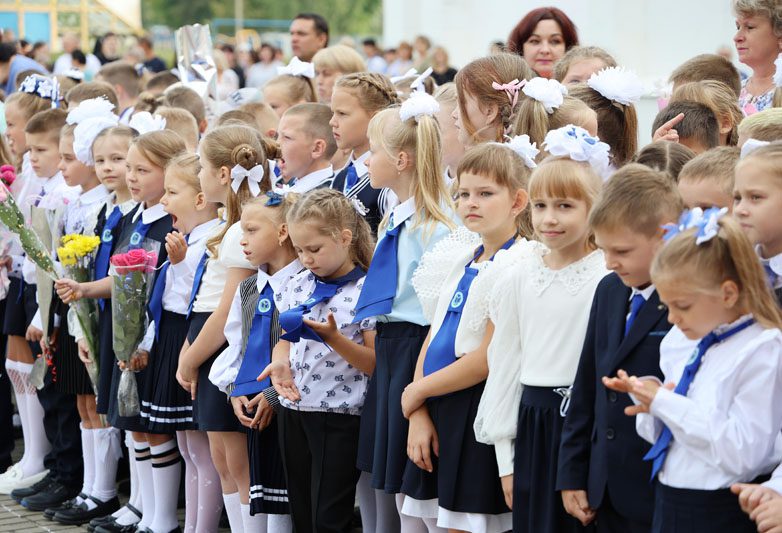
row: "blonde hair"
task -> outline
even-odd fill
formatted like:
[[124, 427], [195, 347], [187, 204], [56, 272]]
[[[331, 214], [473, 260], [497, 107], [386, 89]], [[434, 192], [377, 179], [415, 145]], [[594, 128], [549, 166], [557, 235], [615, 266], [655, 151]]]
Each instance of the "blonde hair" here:
[[285, 74], [274, 77], [265, 84], [264, 88], [278, 86], [284, 91], [286, 102], [290, 105], [301, 102], [317, 102], [317, 92], [313, 80], [303, 76], [296, 76]]
[[113, 86], [118, 85], [122, 87], [129, 97], [137, 97], [141, 91], [142, 83], [141, 77], [134, 66], [126, 61], [115, 61], [105, 65], [99, 70], [98, 75], [103, 81], [107, 82]]
[[352, 239], [350, 247], [350, 256], [352, 261], [366, 271], [369, 267], [374, 249], [374, 241], [369, 224], [358, 212], [350, 201], [341, 192], [331, 189], [316, 189], [303, 195], [287, 214], [286, 219], [289, 226], [300, 223], [316, 222], [315, 226], [321, 235], [327, 236], [335, 240], [339, 239], [341, 232], [346, 229], [350, 230], [352, 234]]
[[242, 111], [246, 111], [254, 116], [264, 136], [270, 130], [276, 130], [279, 123], [279, 117], [268, 104], [260, 102], [252, 102], [241, 105], [238, 109]]
[[[237, 165], [249, 170], [258, 165], [264, 168], [264, 177], [260, 185], [261, 193], [267, 192], [271, 187], [268, 163], [268, 159], [275, 159], [279, 157], [279, 149], [276, 143], [262, 137], [260, 133], [250, 127], [239, 125], [231, 125], [216, 128], [207, 134], [203, 139], [201, 143], [203, 155], [209, 164], [217, 170], [224, 168], [230, 170]], [[228, 199], [225, 206], [227, 223], [221, 232], [208, 241], [207, 246], [213, 256], [217, 258], [217, 247], [222, 240], [228, 228], [240, 219], [241, 207], [248, 199], [252, 197], [247, 180], [243, 180], [236, 193], [231, 190], [228, 194]]]
[[777, 38], [782, 38], [782, 5], [776, 0], [733, 0], [733, 10], [736, 15], [748, 17], [755, 16], [760, 16], [769, 19], [773, 32]]
[[630, 163], [617, 171], [606, 183], [590, 213], [589, 224], [593, 231], [603, 229], [614, 230], [627, 227], [632, 232], [652, 237], [661, 232], [661, 227], [664, 223], [677, 221], [684, 208], [683, 201], [673, 180], [664, 172], [655, 170], [637, 163]]
[[679, 182], [695, 182], [704, 180], [715, 181], [727, 195], [732, 195], [735, 179], [735, 169], [740, 157], [740, 150], [736, 147], [717, 147], [709, 150], [693, 158], [682, 167], [679, 173]]
[[655, 170], [667, 172], [674, 182], [678, 182], [681, 169], [691, 160], [695, 157], [695, 153], [690, 149], [683, 145], [675, 142], [665, 141], [657, 141], [646, 146], [633, 157], [632, 161], [646, 166]]
[[596, 46], [573, 46], [554, 64], [553, 73], [553, 78], [560, 82], [565, 78], [571, 66], [582, 61], [592, 59], [600, 59], [605, 65], [605, 67], [617, 67], [616, 60], [608, 52], [601, 48]]
[[493, 123], [486, 125], [484, 129], [494, 129], [494, 141], [501, 141], [506, 132], [512, 125], [516, 110], [505, 91], [497, 90], [492, 87], [493, 81], [502, 84], [511, 82], [515, 79], [520, 81], [533, 78], [535, 74], [528, 65], [519, 55], [507, 53], [501, 53], [484, 57], [470, 62], [457, 73], [454, 81], [457, 88], [459, 108], [462, 122], [467, 132], [474, 140], [478, 140], [480, 133], [467, 117], [465, 95], [470, 93], [481, 106], [494, 105], [498, 110], [497, 116]]
[[[501, 187], [507, 189], [511, 194], [515, 194], [518, 190], [528, 190], [531, 172], [520, 156], [504, 145], [490, 142], [478, 145], [467, 150], [461, 160], [457, 169], [456, 183], [460, 181], [461, 175], [466, 172], [491, 178]], [[530, 209], [528, 204], [523, 211], [516, 217], [516, 224], [519, 235], [523, 237], [531, 237], [533, 233], [530, 216]]]
[[353, 73], [366, 71], [366, 64], [363, 58], [357, 51], [350, 47], [342, 44], [338, 44], [320, 50], [313, 56], [312, 61], [315, 69], [329, 69], [338, 71], [344, 75]]
[[454, 107], [458, 104], [456, 84], [452, 82], [448, 82], [438, 87], [433, 95], [440, 105], [446, 105]]
[[169, 163], [166, 167], [165, 171], [166, 175], [170, 175], [180, 180], [197, 193], [201, 193], [202, 189], [198, 175], [201, 169], [198, 154], [183, 153], [169, 161]]
[[514, 121], [509, 132], [511, 136], [527, 134], [530, 138], [530, 142], [536, 143], [539, 148], [542, 144], [548, 131], [571, 124], [584, 127], [587, 123], [588, 115], [592, 111], [582, 100], [569, 96], [564, 96], [563, 103], [550, 114], [546, 111], [544, 104], [520, 91], [519, 100]]
[[710, 108], [714, 113], [719, 123], [727, 119], [731, 127], [727, 140], [728, 145], [735, 146], [738, 141], [738, 126], [744, 117], [733, 92], [729, 86], [719, 81], [711, 80], [705, 80], [697, 82], [689, 82], [677, 86], [672, 95], [669, 103], [685, 100], [699, 102]]
[[96, 141], [105, 137], [114, 136], [123, 137], [127, 139], [129, 148], [131, 142], [134, 138], [138, 137], [138, 133], [130, 127], [123, 125], [119, 125], [113, 127], [107, 128], [98, 133], [93, 141], [93, 148]]
[[336, 152], [338, 148], [330, 124], [333, 113], [331, 109], [328, 105], [317, 103], [303, 103], [290, 107], [283, 113], [283, 117], [301, 116], [304, 120], [301, 129], [306, 135], [312, 139], [318, 139], [322, 140], [326, 143], [326, 147], [324, 151], [324, 157], [329, 160]]
[[583, 101], [597, 113], [599, 135], [601, 140], [609, 144], [611, 148], [611, 160], [615, 166], [619, 167], [627, 163], [637, 150], [637, 133], [638, 123], [636, 110], [633, 104], [623, 105], [605, 97], [595, 90], [585, 84], [576, 84], [569, 87], [569, 94]]
[[37, 113], [48, 110], [52, 108], [52, 104], [51, 100], [40, 97], [35, 94], [31, 94], [18, 91], [8, 96], [5, 101], [6, 106], [12, 104], [16, 105], [23, 114], [28, 120]]
[[576, 125], [585, 128], [589, 123], [591, 118], [596, 117], [596, 112], [589, 107], [586, 103], [579, 99], [568, 95], [564, 97], [563, 102], [549, 118], [549, 130], [559, 129], [570, 124]]
[[[585, 201], [588, 213], [594, 204], [602, 188], [603, 182], [588, 163], [576, 161], [566, 157], [549, 157], [533, 170], [529, 182], [529, 195], [531, 199], [544, 197], [553, 198], [571, 198], [576, 200]], [[594, 238], [590, 230], [587, 243], [590, 248], [595, 249]]]
[[192, 114], [183, 109], [163, 106], [158, 108], [154, 113], [166, 119], [166, 128], [178, 133], [183, 139], [188, 147], [197, 147], [199, 138], [199, 131], [198, 124]]
[[757, 167], [762, 166], [765, 172], [782, 183], [782, 141], [777, 141], [761, 147], [751, 152], [736, 163], [735, 171], [736, 173], [741, 166], [750, 165]]
[[130, 145], [135, 147], [141, 154], [146, 159], [153, 165], [162, 169], [166, 168], [171, 160], [181, 154], [185, 153], [186, 149], [184, 141], [179, 135], [174, 132], [166, 130], [162, 130], [139, 135], [131, 140]]
[[95, 98], [104, 97], [110, 101], [115, 107], [113, 111], [119, 115], [118, 102], [118, 98], [112, 85], [104, 81], [92, 81], [90, 82], [83, 82], [70, 89], [65, 95], [65, 102], [68, 109], [75, 107], [83, 101]]
[[359, 100], [360, 105], [369, 115], [373, 115], [377, 112], [391, 105], [401, 103], [395, 89], [387, 77], [381, 74], [366, 72], [360, 72], [343, 76], [337, 79], [335, 85], [335, 89], [339, 88], [348, 91]]
[[707, 80], [716, 80], [724, 83], [732, 90], [737, 100], [741, 92], [741, 81], [739, 73], [735, 65], [729, 60], [717, 54], [700, 54], [689, 59], [677, 67], [670, 76], [669, 81], [675, 85], [691, 82]]
[[770, 142], [778, 140], [782, 140], [782, 109], [778, 108], [769, 108], [744, 118], [738, 126], [738, 135], [745, 138], [752, 138], [758, 140]]
[[414, 162], [414, 169], [411, 194], [415, 201], [418, 217], [415, 225], [422, 224], [428, 226], [428, 230], [433, 231], [435, 224], [441, 223], [452, 229], [454, 226], [445, 208], [451, 207], [451, 200], [446, 191], [441, 160], [442, 146], [439, 126], [433, 116], [426, 115], [402, 121], [399, 114], [399, 108], [390, 108], [379, 112], [370, 120], [368, 127], [368, 136], [372, 144], [381, 147], [391, 159], [395, 159], [395, 154], [404, 150]]
[[750, 311], [758, 323], [768, 328], [782, 328], [782, 314], [768, 284], [764, 271], [752, 245], [737, 221], [726, 215], [718, 221], [719, 231], [715, 237], [700, 244], [696, 244], [697, 228], [692, 228], [675, 236], [662, 247], [653, 260], [651, 267], [652, 280], [657, 285], [664, 283], [681, 283], [700, 292], [713, 293], [724, 282], [730, 280], [738, 286], [739, 292], [737, 306]]
[[139, 94], [137, 101], [134, 107], [134, 114], [140, 112], [144, 111], [155, 114], [160, 107], [164, 105], [163, 102], [164, 99], [161, 93], [157, 95], [149, 92], [145, 91]]

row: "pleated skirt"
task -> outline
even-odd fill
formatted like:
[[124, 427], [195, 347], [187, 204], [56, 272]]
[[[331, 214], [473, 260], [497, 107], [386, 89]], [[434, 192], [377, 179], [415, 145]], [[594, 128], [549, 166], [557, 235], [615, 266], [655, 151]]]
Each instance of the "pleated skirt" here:
[[64, 394], [90, 395], [95, 394], [85, 364], [79, 359], [77, 343], [69, 333], [67, 316], [68, 306], [60, 303], [66, 314], [62, 314], [55, 349], [52, 353], [51, 364], [49, 370], [51, 372], [54, 389]]
[[6, 297], [7, 307], [10, 312], [6, 313], [3, 318], [2, 333], [7, 335], [24, 337], [28, 326], [33, 317], [27, 315], [24, 297], [24, 287], [26, 286], [21, 279], [14, 277], [10, 277], [10, 285]]
[[673, 488], [658, 482], [655, 491], [655, 503], [652, 533], [753, 533], [757, 531], [757, 525], [741, 510], [737, 496], [731, 493], [730, 489], [712, 490], [697, 490]]
[[277, 419], [276, 414], [269, 425], [263, 431], [251, 430], [246, 428], [250, 471], [250, 515], [260, 514], [290, 514], [290, 509], [284, 469], [280, 452]]

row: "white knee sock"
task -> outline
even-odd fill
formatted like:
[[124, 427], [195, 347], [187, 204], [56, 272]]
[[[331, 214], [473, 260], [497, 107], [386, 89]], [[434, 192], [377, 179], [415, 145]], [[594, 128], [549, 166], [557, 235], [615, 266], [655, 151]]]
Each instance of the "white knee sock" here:
[[[30, 439], [29, 446], [25, 444], [25, 454], [27, 458], [25, 464], [25, 471], [32, 475], [44, 471], [44, 457], [51, 451], [51, 444], [46, 435], [43, 422], [44, 420], [44, 410], [38, 398], [37, 392], [33, 386], [28, 384], [28, 394], [24, 395], [26, 405], [27, 421], [26, 434], [29, 434]], [[31, 369], [33, 365], [27, 365]], [[29, 377], [29, 370], [27, 374]]]
[[[138, 523], [138, 527], [149, 527], [154, 517], [156, 501], [156, 493], [154, 483], [152, 476], [152, 467], [150, 453], [150, 448], [147, 442], [134, 442], [139, 483], [140, 498], [142, 502], [142, 518]], [[126, 518], [123, 515], [122, 519]]]
[[244, 528], [239, 493], [235, 492], [236, 493], [223, 494], [223, 500], [225, 505], [225, 509], [228, 517], [230, 528], [232, 533], [240, 533], [244, 532]]
[[244, 531], [254, 533], [267, 533], [267, 516], [269, 515], [259, 513], [252, 516], [250, 514], [250, 504], [240, 504], [242, 516]]
[[[83, 485], [80, 493], [87, 495], [91, 495], [95, 477], [95, 458], [94, 435], [94, 429], [85, 429], [81, 423], [81, 435], [83, 463]], [[81, 504], [81, 498], [78, 498]]]
[[117, 463], [122, 454], [120, 440], [120, 433], [118, 429], [111, 427], [94, 429], [95, 465], [95, 478], [90, 496], [104, 502], [108, 501], [116, 496], [116, 481]]
[[365, 472], [361, 472], [356, 488], [362, 524], [362, 531], [366, 533], [376, 533], [377, 519], [377, 513], [374, 490], [371, 486], [371, 475]]
[[[128, 452], [130, 479], [130, 495], [127, 504], [131, 505], [140, 511], [142, 507], [139, 494], [139, 484], [134, 443], [130, 432], [125, 432], [125, 442]], [[140, 519], [137, 515], [125, 506], [111, 514], [119, 523], [126, 525], [137, 523]]]
[[177, 509], [181, 471], [181, 459], [175, 438], [156, 446], [150, 446], [152, 461], [152, 476], [155, 493], [155, 506], [154, 519], [148, 527], [153, 531], [163, 533], [173, 530], [178, 526]]

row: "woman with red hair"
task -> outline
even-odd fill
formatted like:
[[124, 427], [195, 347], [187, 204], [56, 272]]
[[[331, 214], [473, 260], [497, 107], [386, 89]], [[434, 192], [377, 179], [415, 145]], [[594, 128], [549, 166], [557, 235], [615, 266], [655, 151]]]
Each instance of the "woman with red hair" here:
[[562, 11], [554, 7], [543, 7], [532, 10], [526, 14], [511, 32], [508, 41], [508, 51], [522, 56], [533, 70], [541, 77], [551, 78], [553, 74], [553, 66], [570, 48], [579, 44], [577, 30], [571, 19]]

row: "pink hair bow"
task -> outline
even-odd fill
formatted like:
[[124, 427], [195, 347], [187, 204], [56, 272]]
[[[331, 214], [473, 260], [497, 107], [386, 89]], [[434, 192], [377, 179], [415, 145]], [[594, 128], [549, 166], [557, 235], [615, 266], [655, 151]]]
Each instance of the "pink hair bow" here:
[[498, 91], [504, 91], [507, 95], [512, 106], [516, 105], [518, 98], [518, 94], [522, 87], [525, 85], [526, 81], [524, 80], [520, 81], [517, 79], [515, 79], [510, 82], [503, 84], [496, 82], [492, 82], [492, 88]]

